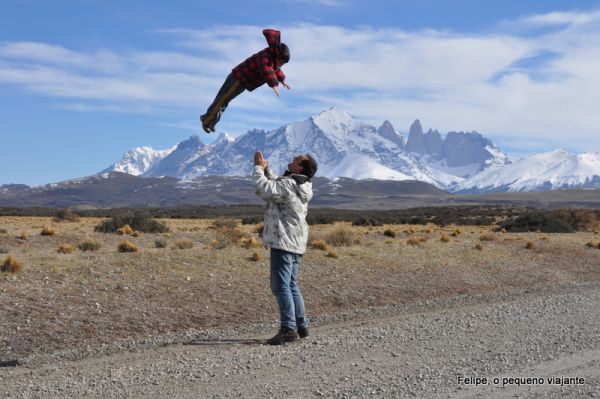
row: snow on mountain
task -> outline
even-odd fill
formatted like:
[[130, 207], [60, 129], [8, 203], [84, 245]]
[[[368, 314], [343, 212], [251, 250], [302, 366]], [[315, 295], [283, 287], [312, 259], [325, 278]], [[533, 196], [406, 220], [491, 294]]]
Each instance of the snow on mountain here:
[[500, 166], [494, 166], [449, 188], [451, 192], [467, 193], [515, 191], [540, 191], [573, 188], [600, 188], [600, 153], [586, 153], [578, 155], [572, 154], [561, 148], [556, 150], [530, 156], [521, 159], [511, 164]]
[[443, 139], [437, 130], [430, 129], [424, 134], [420, 121], [416, 120], [411, 126], [407, 140], [386, 120], [378, 128], [357, 120], [344, 110], [334, 107], [305, 120], [285, 125], [270, 131], [255, 129], [234, 138], [222, 132], [212, 144], [206, 144], [196, 135], [167, 150], [156, 151], [149, 147], [140, 147], [127, 152], [122, 160], [102, 172], [117, 171], [148, 177], [172, 176], [185, 181], [192, 181], [201, 176], [248, 176], [253, 170], [252, 159], [255, 151], [261, 150], [275, 173], [282, 174], [293, 157], [302, 153], [311, 153], [319, 163], [318, 176], [330, 178], [344, 177], [358, 179], [401, 180], [419, 180], [453, 192], [468, 193], [502, 191], [520, 191], [583, 187], [600, 187], [600, 154], [573, 155], [562, 149], [525, 158], [513, 163], [493, 142], [476, 132], [450, 132]]
[[104, 170], [101, 173], [114, 171], [121, 172], [133, 175], [141, 175], [148, 171], [152, 166], [171, 153], [177, 146], [174, 146], [165, 150], [155, 150], [149, 146], [144, 146], [135, 148], [125, 153], [122, 159]]

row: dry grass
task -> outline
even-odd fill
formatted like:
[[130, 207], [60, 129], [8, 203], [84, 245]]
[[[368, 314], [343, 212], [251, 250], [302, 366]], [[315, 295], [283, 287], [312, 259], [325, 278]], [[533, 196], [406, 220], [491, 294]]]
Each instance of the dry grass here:
[[224, 218], [226, 219], [215, 219], [212, 225], [212, 228], [216, 230], [228, 230], [235, 229], [237, 228], [239, 224], [237, 220], [233, 219], [228, 219]]
[[17, 238], [23, 241], [27, 241], [28, 237], [23, 231], [18, 237], [17, 235]]
[[324, 235], [324, 239], [326, 243], [330, 245], [335, 247], [348, 246], [359, 245], [360, 241], [353, 230], [348, 227], [344, 226], [340, 226], [335, 228], [331, 231]]
[[102, 245], [98, 242], [94, 240], [90, 239], [85, 239], [85, 240], [81, 242], [78, 246], [78, 247], [81, 251], [88, 252], [93, 252], [98, 251], [101, 247]]
[[254, 253], [250, 256], [249, 260], [256, 262], [260, 261], [261, 257], [259, 253], [257, 252], [252, 252]]
[[440, 236], [440, 241], [446, 243], [450, 242], [450, 237], [446, 234], [442, 234], [441, 238]]
[[8, 232], [6, 229], [2, 228], [0, 228], [0, 234], [7, 234]]
[[478, 243], [477, 243], [474, 248], [480, 251], [484, 250], [483, 249], [482, 245]]
[[168, 244], [167, 240], [163, 238], [159, 238], [154, 241], [155, 247], [156, 248], [165, 248], [169, 245]]
[[324, 240], [315, 240], [310, 242], [310, 248], [320, 250], [326, 251], [329, 250], [329, 246], [328, 245]]
[[491, 233], [484, 233], [480, 235], [479, 240], [482, 241], [486, 241], [491, 242], [498, 241], [498, 237], [495, 234]]
[[9, 255], [4, 262], [0, 268], [0, 271], [5, 272], [16, 273], [21, 271], [22, 269], [22, 265], [13, 255]]
[[119, 235], [130, 235], [133, 233], [133, 229], [128, 225], [124, 225], [116, 230], [116, 233]]
[[331, 250], [327, 252], [326, 256], [332, 258], [339, 258], [339, 257], [338, 253], [332, 250]]
[[529, 250], [534, 251], [536, 248], [535, 242], [531, 241], [528, 241], [525, 246], [525, 248]]
[[137, 252], [139, 251], [139, 247], [133, 243], [130, 242], [126, 240], [124, 240], [119, 243], [118, 247], [118, 251], [121, 253], [130, 253]]
[[45, 236], [52, 236], [56, 234], [56, 230], [51, 227], [46, 226], [45, 225], [41, 231], [40, 235]]
[[135, 230], [131, 233], [132, 237], [140, 237], [144, 234], [142, 232]]
[[236, 245], [242, 248], [248, 249], [261, 247], [263, 245], [261, 241], [255, 237], [254, 236], [251, 236], [247, 237], [243, 237], [239, 239], [236, 243]]
[[421, 242], [422, 242], [420, 238], [416, 237], [412, 236], [414, 237], [409, 237], [406, 242], [407, 245], [414, 246], [419, 246]]
[[57, 250], [58, 253], [63, 254], [69, 254], [73, 252], [74, 252], [75, 248], [72, 244], [61, 244]]
[[190, 240], [186, 239], [181, 239], [183, 240], [179, 240], [175, 241], [172, 248], [181, 250], [190, 249], [194, 247], [194, 242]]

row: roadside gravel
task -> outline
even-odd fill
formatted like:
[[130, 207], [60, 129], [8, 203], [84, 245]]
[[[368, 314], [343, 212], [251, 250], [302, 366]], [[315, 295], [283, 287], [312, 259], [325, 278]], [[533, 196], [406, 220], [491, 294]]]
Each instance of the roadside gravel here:
[[[395, 398], [413, 397], [442, 398], [588, 398], [600, 395], [600, 285], [588, 283], [526, 290], [506, 291], [421, 302], [405, 306], [398, 305], [358, 310], [312, 319], [311, 336], [300, 342], [280, 347], [262, 346], [261, 341], [275, 333], [275, 323], [240, 326], [236, 329], [212, 330], [169, 335], [143, 341], [128, 341], [21, 359], [18, 367], [0, 368], [0, 390], [5, 398], [59, 398], [78, 397], [101, 398], [219, 398], [312, 397], [355, 398], [370, 397]], [[502, 385], [502, 378], [544, 377], [544, 384]], [[560, 386], [548, 384], [547, 377], [580, 378], [579, 383]], [[465, 384], [459, 377], [488, 378], [488, 385]], [[500, 384], [493, 384], [494, 378], [500, 378]]]

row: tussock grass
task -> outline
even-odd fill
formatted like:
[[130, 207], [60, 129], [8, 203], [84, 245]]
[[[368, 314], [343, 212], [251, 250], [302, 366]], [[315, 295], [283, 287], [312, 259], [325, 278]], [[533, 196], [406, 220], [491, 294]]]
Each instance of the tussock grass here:
[[22, 264], [12, 255], [8, 255], [4, 262], [0, 268], [0, 271], [5, 272], [16, 273], [21, 271], [22, 269]]
[[442, 234], [441, 238], [440, 236], [440, 241], [446, 243], [450, 242], [450, 238], [449, 237], [447, 234]]
[[173, 247], [173, 249], [180, 249], [178, 250], [190, 249], [194, 247], [194, 242], [190, 240], [184, 239], [180, 240], [178, 240], [174, 242]]
[[17, 237], [17, 238], [23, 241], [27, 241], [28, 240], [28, 236], [23, 232], [18, 236]]
[[139, 251], [139, 247], [133, 243], [130, 242], [126, 240], [122, 240], [118, 246], [118, 251], [122, 253], [128, 253], [137, 252]]
[[331, 250], [327, 252], [326, 256], [332, 258], [339, 258], [339, 257], [338, 253], [332, 250]]
[[130, 235], [133, 233], [133, 229], [127, 224], [117, 229], [116, 232], [119, 235]]
[[330, 245], [335, 247], [348, 246], [356, 245], [360, 243], [360, 239], [356, 235], [354, 231], [344, 226], [335, 228], [331, 231], [325, 234], [324, 239], [326, 243]]
[[252, 252], [254, 253], [250, 256], [249, 260], [256, 262], [260, 261], [261, 257], [259, 253], [257, 252]]
[[220, 218], [213, 221], [212, 227], [213, 229], [218, 230], [235, 229], [237, 228], [239, 223], [234, 219], [229, 219], [225, 218], [223, 219]]
[[312, 249], [316, 249], [325, 251], [329, 250], [329, 247], [327, 243], [323, 240], [315, 240], [310, 242], [310, 246]]
[[55, 235], [56, 231], [56, 230], [51, 227], [45, 226], [41, 231], [40, 235], [41, 234], [43, 236], [51, 236]]
[[73, 245], [69, 244], [61, 244], [57, 250], [58, 253], [63, 254], [69, 254], [73, 252], [74, 252], [75, 248]]
[[536, 246], [534, 242], [532, 241], [528, 241], [525, 246], [525, 248], [532, 251], [535, 250]]
[[384, 235], [388, 237], [392, 237], [392, 238], [396, 237], [396, 233], [395, 231], [390, 229], [387, 229], [383, 231], [383, 235]]
[[419, 246], [421, 242], [421, 240], [417, 237], [409, 237], [406, 242], [407, 245], [415, 246]]
[[4, 228], [0, 228], [0, 234], [6, 234], [9, 232]]
[[482, 245], [478, 243], [479, 244], [476, 244], [474, 248], [480, 251], [484, 250], [483, 249]]
[[237, 246], [248, 249], [253, 248], [257, 248], [262, 246], [262, 242], [255, 237], [253, 236], [249, 236], [251, 237], [243, 237], [239, 239], [236, 243]]
[[143, 233], [137, 230], [135, 230], [131, 233], [132, 237], [140, 237], [144, 234]]
[[489, 242], [498, 241], [498, 237], [494, 234], [490, 233], [484, 233], [480, 235], [479, 240], [482, 241], [487, 241]]
[[93, 252], [97, 251], [101, 248], [101, 244], [98, 242], [94, 240], [90, 239], [86, 239], [79, 244], [78, 247], [81, 251], [87, 252], [88, 251]]

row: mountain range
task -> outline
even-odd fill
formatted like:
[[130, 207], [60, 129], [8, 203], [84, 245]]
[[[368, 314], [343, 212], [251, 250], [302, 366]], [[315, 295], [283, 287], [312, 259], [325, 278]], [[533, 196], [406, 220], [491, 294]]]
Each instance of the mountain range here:
[[479, 193], [525, 191], [542, 191], [569, 188], [600, 188], [600, 154], [590, 153], [576, 155], [560, 149], [523, 158], [513, 163], [490, 139], [476, 132], [448, 132], [444, 137], [436, 130], [424, 131], [418, 119], [410, 127], [407, 139], [387, 120], [377, 127], [357, 120], [344, 110], [334, 107], [302, 121], [288, 124], [269, 131], [255, 129], [235, 138], [221, 132], [215, 142], [206, 145], [196, 134], [167, 150], [155, 150], [150, 147], [138, 147], [127, 152], [122, 159], [100, 173], [121, 172], [143, 177], [173, 177], [187, 182], [208, 176], [246, 176], [252, 173], [252, 156], [256, 150], [262, 151], [274, 171], [281, 174], [295, 155], [302, 153], [311, 153], [319, 163], [318, 176], [333, 179], [418, 180], [452, 193]]

